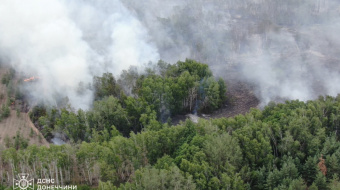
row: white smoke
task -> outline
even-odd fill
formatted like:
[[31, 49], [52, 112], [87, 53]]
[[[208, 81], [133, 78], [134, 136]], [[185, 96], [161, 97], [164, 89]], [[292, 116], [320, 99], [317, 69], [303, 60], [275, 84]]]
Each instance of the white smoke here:
[[[339, 65], [340, 57], [340, 41], [338, 36], [340, 32], [340, 2], [336, 0], [325, 0], [317, 1], [303, 0], [299, 1], [253, 0], [240, 1], [236, 0], [195, 0], [175, 1], [165, 0], [161, 2], [165, 5], [174, 2], [171, 7], [158, 5], [156, 0], [146, 0], [142, 1], [124, 0], [125, 4], [137, 13], [142, 23], [148, 27], [163, 59], [172, 61], [183, 56], [195, 59], [210, 65], [214, 73], [225, 78], [231, 82], [240, 80], [253, 85], [262, 105], [266, 104], [272, 100], [293, 99], [306, 100], [315, 98], [321, 95], [329, 95], [336, 96], [340, 91], [340, 69]], [[162, 14], [163, 10], [167, 14]]]
[[0, 55], [9, 57], [13, 66], [18, 70], [37, 75], [41, 77], [39, 88], [34, 89], [35, 97], [51, 98], [59, 94], [68, 96], [73, 106], [87, 108], [92, 100], [92, 92], [88, 90], [80, 95], [77, 91], [79, 81], [86, 85], [91, 82], [94, 75], [100, 75], [104, 72], [111, 72], [116, 75], [131, 65], [139, 66], [150, 61], [161, 59], [171, 63], [186, 58], [192, 58], [210, 65], [214, 73], [230, 80], [236, 79], [250, 83], [257, 87], [257, 94], [263, 105], [276, 98], [308, 100], [326, 94], [335, 95], [340, 92], [339, 59], [340, 41], [338, 37], [340, 30], [340, 2], [335, 0], [312, 1], [308, 0], [295, 1], [257, 0], [245, 0], [241, 2], [237, 0], [146, 0], [142, 1], [128, 0], [52, 0], [48, 1], [38, 0], [28, 0], [23, 2], [18, 0], [1, 0], [0, 5]]
[[19, 0], [2, 0], [0, 4], [0, 53], [6, 56], [14, 68], [29, 75], [36, 75], [40, 77], [39, 84], [30, 90], [31, 95], [54, 104], [54, 97], [58, 94], [68, 97], [73, 107], [86, 109], [90, 106], [92, 99], [92, 92], [88, 90], [81, 94], [77, 93], [77, 89], [80, 82], [87, 84], [91, 82], [94, 75], [100, 75], [104, 72], [111, 72], [118, 75], [122, 69], [126, 69], [131, 65], [138, 66], [149, 61], [157, 61], [159, 57], [157, 50], [148, 40], [147, 31], [141, 24], [118, 0], [107, 3], [107, 1], [75, 1], [71, 2], [59, 0], [30, 0], [23, 2]]

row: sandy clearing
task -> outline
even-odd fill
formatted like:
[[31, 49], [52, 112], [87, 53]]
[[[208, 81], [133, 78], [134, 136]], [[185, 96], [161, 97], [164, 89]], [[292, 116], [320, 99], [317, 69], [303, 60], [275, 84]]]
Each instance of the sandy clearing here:
[[[33, 124], [30, 119], [28, 115], [28, 113], [21, 112], [18, 118], [16, 111], [11, 109], [11, 113], [9, 117], [4, 119], [0, 122], [0, 144], [4, 144], [4, 138], [7, 136], [13, 139], [17, 132], [19, 131], [22, 136], [27, 139], [29, 139], [29, 144], [33, 144], [40, 145], [49, 146], [49, 144], [40, 132]], [[7, 96], [7, 89], [6, 85], [2, 84], [1, 81], [2, 77], [10, 70], [1, 65], [0, 70], [0, 96], [4, 96], [3, 97], [0, 101], [0, 109], [3, 104], [6, 104]], [[33, 131], [33, 135], [29, 135], [31, 134], [31, 130]], [[39, 135], [42, 137], [40, 141], [39, 139]], [[17, 81], [14, 81], [15, 85]], [[16, 80], [18, 79], [13, 79]]]

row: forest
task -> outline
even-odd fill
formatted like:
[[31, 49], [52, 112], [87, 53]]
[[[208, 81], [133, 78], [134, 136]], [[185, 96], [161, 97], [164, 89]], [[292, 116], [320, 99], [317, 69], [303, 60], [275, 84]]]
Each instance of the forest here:
[[340, 0], [332, 0], [129, 0], [45, 0], [1, 0], [0, 8], [0, 190], [17, 189], [18, 176], [23, 173], [34, 179], [36, 186], [39, 179], [53, 179], [55, 185], [62, 186], [75, 185], [81, 190], [169, 189], [280, 190], [340, 190], [340, 84], [340, 39]]
[[[271, 102], [261, 110], [252, 108], [247, 114], [227, 118], [209, 119], [201, 119], [196, 123], [189, 119], [172, 126], [171, 117], [177, 114], [196, 113], [209, 113], [217, 109], [229, 98], [225, 96], [227, 87], [222, 79], [216, 79], [206, 64], [187, 59], [183, 62], [179, 61], [175, 64], [169, 64], [161, 61], [141, 72], [132, 67], [121, 74], [117, 79], [110, 73], [105, 73], [101, 76], [94, 77], [92, 86], [79, 85], [79, 94], [86, 88], [94, 88], [96, 92], [92, 110], [74, 110], [67, 102], [63, 108], [47, 106], [42, 104], [35, 106], [29, 114], [32, 121], [47, 139], [51, 139], [55, 133], [59, 133], [68, 143], [61, 145], [40, 146], [28, 144], [19, 134], [13, 139], [8, 139], [4, 147], [0, 146], [0, 190], [11, 189], [12, 177], [19, 173], [27, 173], [36, 179], [40, 178], [55, 179], [56, 184], [65, 185], [71, 184], [78, 185], [78, 189], [96, 189], [100, 190], [129, 189], [233, 189], [304, 190], [336, 190], [340, 188], [340, 144], [339, 140], [340, 118], [340, 97], [324, 96], [306, 102], [295, 100], [278, 103]], [[3, 117], [7, 114], [5, 109], [0, 112]]]

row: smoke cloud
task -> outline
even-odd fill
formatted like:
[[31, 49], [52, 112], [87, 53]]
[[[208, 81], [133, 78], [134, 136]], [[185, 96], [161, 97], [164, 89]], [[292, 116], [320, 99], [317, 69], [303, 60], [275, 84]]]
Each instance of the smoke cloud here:
[[59, 95], [68, 97], [73, 107], [87, 109], [91, 103], [93, 94], [89, 89], [81, 94], [77, 92], [80, 82], [87, 84], [91, 82], [94, 75], [100, 75], [104, 72], [111, 72], [117, 75], [122, 69], [126, 69], [131, 65], [137, 66], [149, 61], [157, 61], [159, 56], [155, 47], [148, 39], [147, 29], [118, 1], [77, 1], [70, 2], [59, 0], [46, 1], [42, 0], [29, 0], [24, 2], [17, 0], [5, 0], [0, 2], [0, 52], [16, 70], [23, 72], [29, 75], [35, 75], [42, 79], [37, 84], [31, 86], [30, 92], [33, 97], [44, 100], [52, 104]]
[[[321, 95], [337, 95], [340, 91], [339, 58], [340, 42], [338, 36], [340, 29], [340, 2], [335, 0], [297, 1], [253, 0], [245, 0], [241, 1], [235, 0], [201, 0], [171, 1], [173, 6], [166, 6], [170, 1], [164, 1], [164, 6], [159, 5], [153, 0], [146, 0], [136, 4], [133, 0], [122, 1], [137, 14], [143, 24], [149, 28], [151, 34], [158, 47], [161, 58], [173, 61], [177, 58], [189, 57], [209, 64], [215, 74], [221, 76], [230, 82], [237, 81], [242, 81], [252, 85], [256, 94], [260, 100], [262, 106], [273, 100], [292, 99], [306, 100], [313, 99]], [[160, 10], [164, 9], [165, 14]]]
[[93, 75], [100, 75], [104, 72], [111, 72], [117, 75], [123, 70], [132, 65], [141, 66], [149, 61], [156, 62], [161, 59], [171, 63], [188, 58], [192, 58], [210, 65], [214, 73], [230, 81], [242, 81], [255, 86], [255, 91], [263, 106], [271, 100], [282, 99], [293, 99], [308, 100], [324, 94], [335, 95], [340, 92], [339, 59], [340, 41], [337, 36], [340, 32], [340, 3], [335, 0], [311, 0], [291, 1], [261, 0], [167, 0], [160, 1], [154, 0], [137, 1], [133, 0], [76, 0], [72, 1], [60, 0], [28, 0], [24, 2], [17, 0], [2, 0], [0, 4], [0, 54], [3, 60], [7, 60], [16, 70], [41, 77], [38, 84], [30, 91], [33, 97], [42, 98], [53, 103], [54, 98], [61, 95], [68, 97], [72, 105], [77, 108], [88, 108], [91, 104], [93, 94], [89, 88], [80, 94], [77, 90], [81, 81], [85, 85], [92, 82]]

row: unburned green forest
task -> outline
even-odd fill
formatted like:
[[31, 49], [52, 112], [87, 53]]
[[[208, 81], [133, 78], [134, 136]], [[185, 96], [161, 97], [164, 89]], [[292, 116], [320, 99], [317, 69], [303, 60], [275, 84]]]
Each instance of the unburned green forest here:
[[0, 190], [12, 185], [12, 177], [19, 173], [27, 173], [36, 179], [54, 179], [57, 185], [78, 185], [78, 189], [96, 189], [100, 190], [123, 189], [266, 189], [282, 189], [303, 190], [307, 189], [332, 190], [340, 189], [340, 144], [339, 140], [340, 110], [340, 96], [335, 97], [327, 96], [305, 102], [297, 100], [276, 103], [272, 102], [262, 109], [252, 109], [246, 114], [228, 118], [208, 119], [201, 119], [196, 123], [188, 119], [176, 125], [171, 125], [171, 117], [177, 114], [197, 113], [209, 113], [219, 108], [227, 99], [225, 95], [227, 87], [222, 79], [215, 79], [207, 65], [191, 60], [171, 65], [161, 61], [141, 74], [132, 68], [123, 72], [117, 80], [110, 72], [94, 78], [92, 86], [82, 88], [94, 88], [96, 92], [92, 110], [74, 110], [69, 106], [61, 108], [36, 105], [30, 113], [30, 118], [48, 140], [56, 133], [60, 133], [68, 143], [63, 145], [50, 145], [50, 147], [33, 145], [20, 146], [20, 142], [9, 142], [0, 149]]

